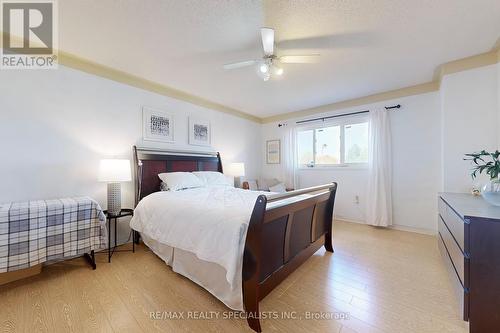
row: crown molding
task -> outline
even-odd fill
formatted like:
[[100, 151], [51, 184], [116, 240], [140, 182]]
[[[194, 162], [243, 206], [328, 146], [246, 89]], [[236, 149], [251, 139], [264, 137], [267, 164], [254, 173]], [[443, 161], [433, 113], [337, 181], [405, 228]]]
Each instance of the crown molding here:
[[434, 75], [434, 80], [426, 83], [371, 95], [320, 106], [313, 108], [286, 113], [268, 117], [262, 119], [262, 123], [268, 123], [285, 120], [293, 118], [299, 118], [341, 109], [369, 104], [387, 100], [416, 95], [439, 90], [443, 77], [450, 74], [495, 64], [500, 62], [500, 38], [491, 51], [484, 53], [449, 62], [438, 66]]
[[[261, 118], [252, 115], [241, 111], [188, 93], [126, 72], [82, 58], [64, 51], [57, 50], [57, 63], [66, 67], [78, 70], [117, 82], [162, 95], [173, 98], [196, 105], [235, 116], [261, 124]], [[2, 37], [0, 43], [1, 48], [3, 41], [3, 37], [6, 33], [1, 31]], [[11, 36], [12, 39], [22, 40], [22, 38], [15, 36]]]
[[468, 57], [445, 63], [437, 67], [434, 75], [434, 79], [441, 82], [443, 77], [446, 75], [481, 67], [490, 65], [498, 63], [500, 58], [500, 51], [495, 48], [488, 52]]
[[262, 123], [260, 118], [212, 101], [157, 83], [129, 73], [96, 63], [60, 50], [58, 56], [58, 63], [64, 66], [79, 70], [91, 74], [148, 91], [183, 101], [210, 109], [228, 114], [258, 123]]
[[278, 115], [264, 118], [261, 122], [265, 123], [269, 123], [294, 118], [300, 118], [310, 116], [321, 113], [369, 104], [413, 95], [422, 94], [439, 90], [439, 85], [437, 81], [432, 81], [426, 83], [380, 93], [330, 104], [308, 109]]
[[[261, 118], [233, 108], [167, 86], [117, 69], [94, 62], [72, 54], [59, 50], [58, 55], [58, 63], [64, 66], [78, 70], [141, 89], [183, 101], [206, 108], [235, 116], [258, 123], [267, 123], [294, 118], [307, 117], [315, 114], [373, 103], [436, 91], [440, 90], [440, 85], [444, 76], [462, 71], [490, 65], [500, 62], [500, 37], [491, 51], [442, 64], [435, 69], [433, 81], [417, 85], [384, 92], [307, 109]], [[1, 30], [2, 36], [0, 47], [5, 33]]]

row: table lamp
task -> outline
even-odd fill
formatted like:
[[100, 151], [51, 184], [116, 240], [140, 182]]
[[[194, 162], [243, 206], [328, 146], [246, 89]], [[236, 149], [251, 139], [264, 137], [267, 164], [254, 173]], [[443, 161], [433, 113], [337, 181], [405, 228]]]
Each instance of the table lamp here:
[[131, 181], [131, 173], [130, 160], [124, 159], [102, 159], [100, 163], [98, 180], [101, 182], [107, 182], [107, 200], [108, 214], [113, 215], [118, 215], [121, 210], [121, 182], [126, 182]]
[[231, 176], [235, 177], [235, 187], [241, 187], [241, 177], [245, 177], [245, 167], [244, 163], [239, 162], [237, 163], [231, 163], [226, 170], [226, 173]]

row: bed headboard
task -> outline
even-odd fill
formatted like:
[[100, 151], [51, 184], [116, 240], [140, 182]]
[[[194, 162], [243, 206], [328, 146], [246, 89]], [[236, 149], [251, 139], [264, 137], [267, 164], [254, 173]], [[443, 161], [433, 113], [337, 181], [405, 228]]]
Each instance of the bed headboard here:
[[223, 172], [222, 165], [219, 153], [183, 151], [177, 151], [161, 150], [146, 148], [141, 148], [134, 146], [135, 186], [136, 199], [135, 206], [143, 198], [148, 195], [155, 192], [160, 191], [161, 182], [158, 176], [159, 173], [170, 172], [216, 171]]

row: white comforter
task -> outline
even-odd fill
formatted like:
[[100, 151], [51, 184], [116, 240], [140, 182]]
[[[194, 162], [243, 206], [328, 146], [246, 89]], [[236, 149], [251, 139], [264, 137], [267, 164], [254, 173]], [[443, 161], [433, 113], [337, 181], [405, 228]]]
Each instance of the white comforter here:
[[260, 194], [269, 194], [269, 192], [260, 192], [244, 190], [226, 186], [214, 186], [173, 192], [167, 191], [154, 193], [142, 199], [135, 210], [134, 216], [130, 224], [133, 229], [146, 234], [157, 241], [170, 246], [194, 253], [199, 259], [219, 264], [225, 268], [227, 281], [232, 286], [238, 285], [235, 281], [241, 278], [241, 270], [247, 229], [251, 214], [257, 198]]

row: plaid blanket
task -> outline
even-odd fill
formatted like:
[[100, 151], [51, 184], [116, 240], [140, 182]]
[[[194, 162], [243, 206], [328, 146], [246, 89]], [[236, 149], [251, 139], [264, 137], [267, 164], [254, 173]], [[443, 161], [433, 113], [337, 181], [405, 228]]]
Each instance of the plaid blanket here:
[[106, 218], [99, 204], [90, 198], [86, 197], [63, 199], [0, 204], [0, 273], [28, 268], [47, 261], [58, 260], [72, 257], [107, 247], [107, 239]]

